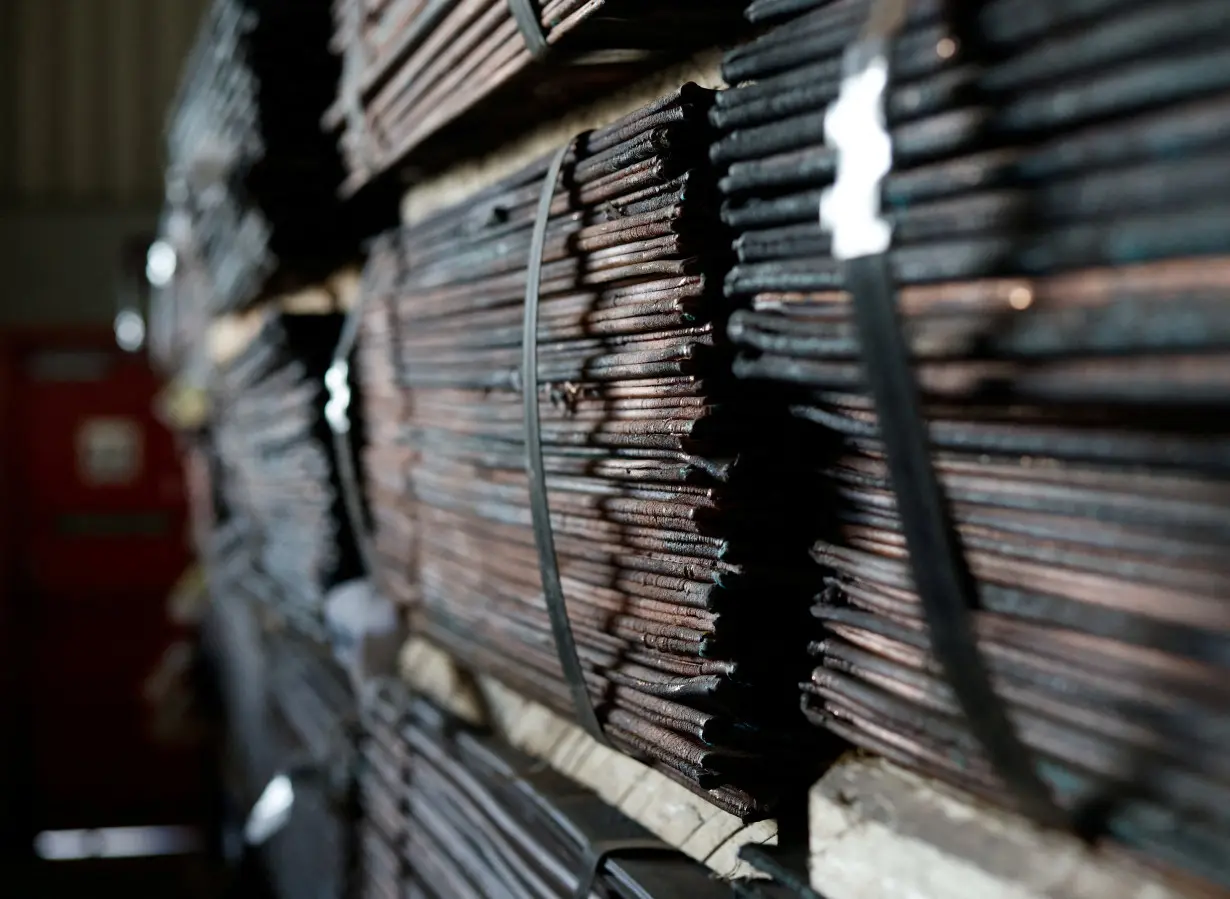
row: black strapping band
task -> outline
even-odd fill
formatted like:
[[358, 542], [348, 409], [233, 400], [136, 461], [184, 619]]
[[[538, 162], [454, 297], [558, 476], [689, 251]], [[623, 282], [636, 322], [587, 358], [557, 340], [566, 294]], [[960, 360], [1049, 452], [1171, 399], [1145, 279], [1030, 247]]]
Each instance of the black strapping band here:
[[527, 48], [535, 60], [543, 58], [549, 49], [546, 33], [542, 27], [540, 17], [536, 7], [535, 0], [507, 0], [511, 12], [521, 33]]
[[[1023, 811], [1042, 823], [1060, 827], [1067, 821], [1036, 770], [1033, 754], [1020, 738], [994, 686], [976, 639], [972, 611], [978, 604], [978, 590], [934, 467], [928, 432], [908, 343], [900, 322], [888, 251], [892, 240], [878, 208], [880, 177], [869, 183], [867, 171], [843, 170], [841, 158], [890, 149], [885, 163], [891, 167], [891, 142], [883, 111], [892, 41], [905, 20], [906, 0], [877, 0], [862, 40], [847, 51], [845, 86], [826, 123], [831, 142], [837, 143], [839, 163], [837, 179], [822, 208], [822, 217], [834, 231], [834, 255], [843, 260], [846, 287], [851, 297], [864, 372], [873, 400], [914, 581], [929, 631], [932, 648], [971, 730], [999, 778], [1013, 791]], [[851, 108], [855, 97], [866, 97], [869, 71], [884, 72], [876, 108]]]
[[1029, 749], [1020, 740], [1001, 700], [996, 693], [976, 640], [971, 611], [977, 605], [977, 588], [935, 472], [909, 350], [897, 316], [895, 294], [886, 254], [848, 260], [844, 267], [847, 288], [852, 297], [865, 374], [872, 393], [913, 576], [927, 622], [932, 647], [972, 731], [999, 777], [1014, 791], [1024, 811], [1043, 823], [1058, 825], [1064, 820], [1038, 775]]
[[360, 557], [369, 576], [375, 574], [375, 559], [368, 527], [364, 515], [362, 496], [351, 433], [350, 409], [352, 398], [350, 375], [350, 361], [358, 336], [367, 293], [366, 284], [349, 311], [342, 327], [332, 362], [324, 378], [328, 397], [324, 413], [332, 434], [342, 498]]
[[529, 483], [530, 505], [544, 597], [562, 670], [569, 686], [578, 723], [593, 737], [604, 745], [610, 745], [599, 722], [585, 682], [584, 673], [565, 603], [551, 523], [543, 455], [538, 390], [538, 319], [542, 265], [551, 207], [560, 173], [573, 145], [569, 143], [560, 149], [551, 161], [543, 181], [527, 266], [523, 336], [522, 381], [526, 451], [526, 467]]
[[596, 842], [590, 848], [590, 855], [574, 896], [578, 899], [588, 899], [608, 860], [617, 855], [648, 854], [659, 854], [680, 855], [679, 850], [656, 838], [647, 837], [643, 838], [615, 839]]

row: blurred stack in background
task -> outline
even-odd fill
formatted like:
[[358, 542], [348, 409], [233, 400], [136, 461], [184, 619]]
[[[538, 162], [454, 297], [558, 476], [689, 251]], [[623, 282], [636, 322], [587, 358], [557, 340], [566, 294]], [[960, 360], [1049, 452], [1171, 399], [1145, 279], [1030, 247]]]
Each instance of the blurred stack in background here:
[[[374, 663], [390, 665], [391, 651], [373, 657], [362, 631], [374, 614], [354, 511], [365, 506], [353, 471], [363, 442], [358, 386], [344, 371], [332, 387], [325, 382], [357, 292], [355, 269], [363, 240], [391, 224], [397, 198], [387, 192], [341, 197], [344, 170], [335, 138], [321, 129], [321, 117], [337, 95], [342, 61], [328, 49], [333, 20], [327, 2], [290, 3], [273, 0], [219, 0], [204, 18], [169, 120], [166, 193], [159, 238], [148, 256], [155, 294], [151, 350], [180, 391], [199, 391], [204, 398], [199, 444], [212, 474], [211, 509], [195, 516], [215, 607], [207, 632], [208, 659], [221, 671], [251, 667], [252, 682], [239, 681], [221, 694], [219, 726], [222, 779], [227, 784], [226, 851], [241, 890], [262, 881], [279, 896], [343, 896], [349, 891], [354, 869], [354, 732], [357, 723], [355, 678]], [[327, 409], [339, 401], [347, 430], [335, 435]], [[396, 615], [376, 609], [377, 628], [397, 634]]]
[[324, 381], [343, 322], [339, 314], [271, 316], [238, 355], [219, 368], [215, 380], [212, 438], [221, 463], [222, 496], [232, 529], [243, 537], [215, 547], [215, 563], [237, 590], [257, 581], [265, 582], [265, 599], [304, 631], [324, 640], [325, 600], [330, 589], [362, 575], [362, 564], [344, 504], [333, 442], [325, 416], [327, 393]]
[[174, 252], [173, 263], [154, 274], [166, 292], [157, 305], [160, 314], [158, 354], [170, 365], [192, 350], [193, 338], [218, 314], [249, 307], [260, 299], [320, 282], [357, 256], [360, 240], [371, 231], [375, 216], [391, 217], [394, 200], [367, 195], [343, 201], [337, 193], [345, 174], [336, 142], [320, 128], [320, 118], [337, 95], [342, 63], [328, 48], [332, 19], [327, 0], [232, 0], [211, 5], [187, 64], [167, 132], [166, 204], [159, 235]]

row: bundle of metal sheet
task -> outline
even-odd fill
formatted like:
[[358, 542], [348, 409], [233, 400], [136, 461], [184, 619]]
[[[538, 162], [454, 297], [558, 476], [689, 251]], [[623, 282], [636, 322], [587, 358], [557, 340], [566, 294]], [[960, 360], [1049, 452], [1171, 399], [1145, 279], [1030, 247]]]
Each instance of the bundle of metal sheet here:
[[[720, 341], [725, 315], [718, 282], [705, 278], [722, 249], [704, 157], [711, 92], [691, 86], [576, 142], [551, 202], [546, 231], [537, 334], [546, 483], [563, 590], [588, 689], [613, 746], [650, 762], [734, 814], [753, 819], [767, 811], [811, 752], [794, 735], [799, 721], [791, 679], [803, 675], [807, 659], [782, 645], [781, 630], [806, 623], [807, 574], [780, 564], [794, 549], [785, 509], [791, 493], [761, 483], [773, 423], [752, 418], [729, 376], [729, 358]], [[408, 492], [398, 496], [392, 483], [374, 496], [378, 522], [414, 509], [421, 595], [412, 625], [473, 668], [496, 675], [521, 692], [567, 715], [575, 710], [548, 619], [531, 519], [521, 384], [522, 333], [531, 236], [547, 164], [545, 159], [409, 229], [375, 252], [371, 265], [393, 272], [394, 286], [373, 292], [364, 352], [391, 352], [411, 451]], [[766, 429], [751, 436], [749, 420]]]
[[[365, 832], [361, 896], [392, 899], [402, 896], [492, 897], [625, 897], [629, 899], [730, 897], [733, 891], [701, 865], [669, 847], [594, 794], [422, 700], [405, 700], [395, 688], [374, 695], [366, 710], [362, 800]], [[766, 892], [746, 895], [782, 896], [776, 887], [765, 885]]]
[[310, 759], [335, 776], [330, 779], [335, 783], [343, 782], [351, 771], [356, 744], [359, 710], [350, 682], [327, 648], [291, 631], [282, 630], [271, 633], [266, 646], [269, 670], [268, 680], [273, 704], [281, 725], [288, 729], [304, 758]]
[[[278, 609], [306, 633], [323, 640], [323, 604], [330, 588], [362, 575], [362, 563], [344, 501], [334, 442], [325, 420], [326, 391], [323, 374], [330, 365], [342, 324], [340, 315], [270, 315], [257, 336], [215, 376], [213, 437], [221, 466], [219, 481], [229, 520], [240, 539], [232, 541], [234, 555], [217, 551], [210, 565]], [[349, 435], [357, 446], [363, 441], [360, 421]]]
[[357, 831], [358, 818], [357, 789], [353, 780], [358, 759], [359, 707], [345, 675], [322, 648], [287, 632], [269, 634], [265, 647], [268, 669], [270, 726], [279, 772], [300, 771], [290, 821], [261, 851], [279, 897], [298, 899], [305, 896], [350, 897], [358, 862]]
[[358, 707], [344, 675], [324, 652], [284, 629], [269, 626], [268, 611], [241, 592], [215, 590], [204, 630], [205, 651], [220, 701], [219, 731], [229, 830], [242, 831], [250, 810], [274, 776], [288, 775], [294, 778], [294, 801], [287, 824], [256, 851], [252, 868], [260, 870], [277, 896], [292, 899], [308, 896], [348, 897], [357, 860], [356, 845], [357, 807], [353, 780], [358, 752]]
[[[885, 102], [895, 165], [883, 184], [884, 208], [894, 230], [889, 260], [929, 432], [934, 466], [978, 590], [973, 630], [996, 692], [1054, 803], [1089, 835], [1112, 837], [1149, 857], [1230, 885], [1230, 768], [1224, 746], [1230, 731], [1230, 302], [1230, 8], [1225, 3], [995, 0], [972, 4], [916, 0], [892, 49], [892, 78]], [[966, 718], [932, 648], [865, 371], [843, 269], [817, 219], [823, 190], [832, 182], [838, 157], [825, 142], [825, 114], [842, 81], [843, 52], [869, 21], [864, 0], [756, 0], [747, 9], [751, 21], [776, 27], [725, 58], [725, 76], [736, 88], [719, 95], [711, 119], [722, 132], [710, 155], [723, 169], [723, 220], [736, 231], [737, 261], [726, 293], [751, 308], [733, 314], [728, 333], [744, 347], [735, 370], [813, 426], [811, 470], [782, 477], [820, 476], [830, 501], [798, 518], [829, 581], [813, 609], [823, 628], [813, 647], [818, 667], [803, 688], [807, 716], [852, 742], [997, 801], [1013, 801]]]
[[669, 4], [634, 0], [335, 0], [337, 31], [334, 45], [345, 57], [340, 95], [325, 122], [342, 130], [341, 142], [354, 188], [407, 160], [417, 172], [451, 163], [465, 150], [489, 150], [528, 126], [574, 106], [579, 100], [633, 79], [691, 51], [713, 47], [740, 28], [741, 0], [678, 0]]
[[245, 508], [232, 508], [229, 499], [233, 491], [228, 489], [226, 467], [218, 451], [215, 438], [212, 432], [206, 442], [209, 470], [209, 496], [194, 493], [190, 498], [195, 526], [199, 531], [197, 549], [204, 568], [210, 594], [215, 604], [225, 602], [239, 603], [260, 602], [266, 605], [276, 605], [276, 590], [272, 580], [264, 574], [260, 562], [263, 541], [259, 524]]
[[204, 307], [210, 314], [241, 307], [258, 299], [267, 288], [287, 288], [321, 279], [357, 254], [360, 237], [390, 223], [391, 219], [374, 220], [377, 207], [393, 214], [392, 198], [365, 198], [360, 202], [342, 203], [336, 194], [345, 174], [335, 140], [320, 129], [320, 118], [335, 96], [342, 65], [329, 50], [332, 21], [328, 0], [216, 0], [208, 11], [186, 68], [167, 131], [168, 175], [163, 238], [176, 250], [178, 262], [163, 302]]
[[406, 894], [403, 886], [408, 873], [404, 852], [409, 834], [405, 795], [411, 772], [411, 756], [409, 745], [401, 734], [405, 721], [407, 699], [405, 690], [397, 683], [374, 684], [364, 697], [361, 720], [360, 764], [357, 778], [359, 819], [357, 839], [358, 857], [355, 899], [399, 899]]
[[367, 424], [367, 442], [363, 460], [370, 510], [374, 584], [379, 594], [408, 607], [417, 599], [416, 528], [411, 507], [403, 500], [409, 490], [410, 466], [415, 454], [406, 430], [410, 408], [410, 395], [399, 386], [393, 304], [398, 284], [400, 261], [396, 241], [385, 235], [374, 241], [364, 275], [360, 350], [357, 361], [360, 382], [363, 386], [364, 419]]
[[211, 602], [202, 626], [202, 654], [211, 679], [209, 683], [217, 699], [219, 761], [230, 807], [229, 817], [240, 821], [278, 765], [269, 727], [268, 687], [268, 664], [258, 608], [241, 592], [224, 589], [210, 581]]

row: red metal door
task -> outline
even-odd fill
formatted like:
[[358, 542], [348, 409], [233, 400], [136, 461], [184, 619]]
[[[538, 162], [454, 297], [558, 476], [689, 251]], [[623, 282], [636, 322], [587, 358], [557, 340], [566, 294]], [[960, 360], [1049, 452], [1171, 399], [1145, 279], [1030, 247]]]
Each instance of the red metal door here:
[[15, 352], [11, 372], [9, 451], [11, 548], [10, 629], [21, 675], [14, 684], [22, 714], [26, 766], [31, 774], [25, 793], [29, 826], [35, 830], [173, 822], [193, 818], [201, 787], [196, 753], [191, 747], [160, 744], [150, 729], [153, 716], [142, 689], [167, 646], [179, 635], [167, 616], [167, 594], [188, 563], [185, 504], [172, 436], [150, 414], [157, 383], [144, 361], [97, 342], [29, 345]]

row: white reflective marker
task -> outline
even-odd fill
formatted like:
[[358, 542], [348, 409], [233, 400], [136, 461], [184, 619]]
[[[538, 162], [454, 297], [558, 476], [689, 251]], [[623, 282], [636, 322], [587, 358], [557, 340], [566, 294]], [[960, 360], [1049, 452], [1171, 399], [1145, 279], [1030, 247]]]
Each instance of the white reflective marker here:
[[246, 823], [244, 832], [245, 840], [249, 845], [258, 846], [265, 842], [283, 828], [289, 820], [295, 797], [292, 783], [289, 777], [284, 774], [278, 774], [270, 781], [253, 807]]
[[177, 269], [177, 255], [173, 247], [165, 241], [157, 240], [152, 243], [147, 251], [146, 268], [146, 278], [152, 286], [161, 288], [169, 284]]
[[334, 361], [325, 374], [324, 381], [329, 398], [325, 407], [325, 417], [332, 430], [339, 435], [350, 431], [349, 410], [352, 399], [352, 393], [349, 386], [349, 365], [343, 358]]
[[123, 309], [117, 315], [114, 322], [114, 330], [116, 341], [120, 348], [127, 352], [137, 352], [144, 345], [146, 333], [146, 326], [143, 318], [138, 311], [131, 309]]
[[842, 81], [839, 96], [826, 113], [825, 126], [829, 145], [837, 150], [838, 166], [834, 184], [823, 192], [820, 208], [821, 223], [832, 235], [832, 255], [841, 261], [885, 253], [891, 244], [892, 229], [881, 213], [881, 184], [893, 167], [893, 147], [884, 116], [884, 95], [888, 82], [888, 63], [885, 54], [872, 54], [862, 65], [853, 66]]

